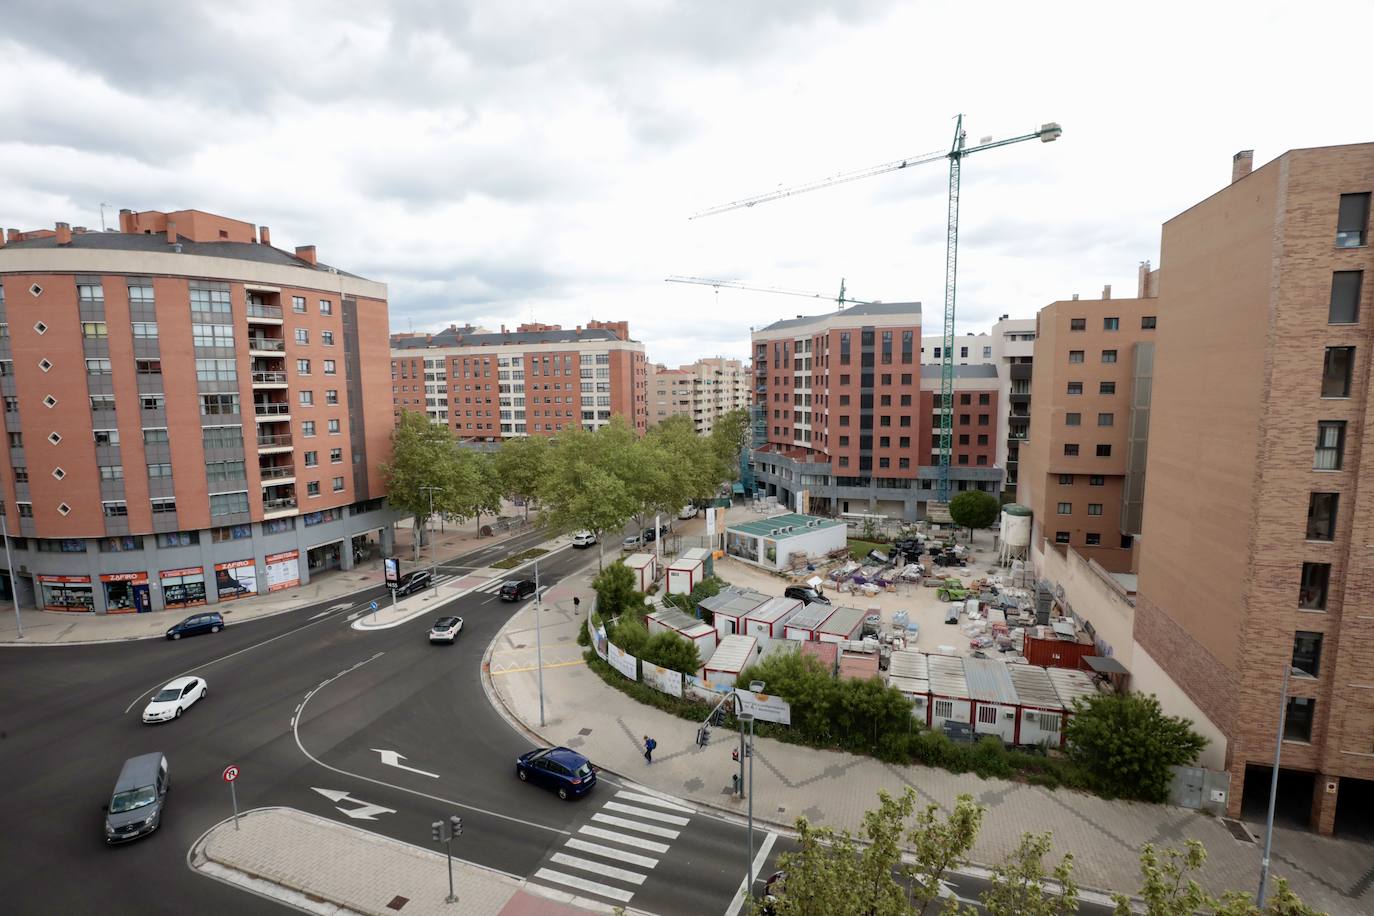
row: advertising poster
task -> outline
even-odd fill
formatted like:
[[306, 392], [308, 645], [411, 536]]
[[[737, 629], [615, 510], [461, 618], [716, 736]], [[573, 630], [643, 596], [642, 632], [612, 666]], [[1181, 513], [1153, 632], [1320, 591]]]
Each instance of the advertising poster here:
[[735, 693], [740, 701], [742, 711], [752, 713], [756, 719], [783, 724], [790, 725], [790, 704], [779, 697], [736, 688]]
[[257, 595], [257, 574], [254, 560], [250, 559], [217, 564], [215, 570], [217, 594], [220, 602]]
[[686, 690], [689, 697], [699, 699], [709, 703], [719, 702], [722, 694], [729, 691], [723, 689], [718, 691], [708, 681], [694, 675], [683, 675], [686, 685]]
[[607, 660], [608, 652], [608, 637], [604, 626], [597, 626], [593, 635], [593, 641], [595, 649], [598, 655], [603, 661]]
[[660, 691], [679, 698], [682, 696], [682, 673], [646, 662], [642, 666], [643, 682]]
[[398, 586], [400, 578], [400, 572], [399, 559], [394, 557], [388, 557], [384, 559], [384, 580], [387, 586], [394, 589]]
[[628, 654], [613, 644], [608, 643], [608, 661], [617, 670], [631, 680], [638, 680], [636, 658]]
[[267, 590], [270, 592], [295, 587], [300, 584], [299, 573], [299, 550], [284, 552], [265, 556]]

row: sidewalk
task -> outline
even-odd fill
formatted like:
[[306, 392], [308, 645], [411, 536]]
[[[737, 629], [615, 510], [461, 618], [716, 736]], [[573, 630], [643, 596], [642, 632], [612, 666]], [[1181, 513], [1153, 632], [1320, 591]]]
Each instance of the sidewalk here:
[[[921, 801], [950, 808], [958, 794], [967, 793], [988, 809], [971, 859], [982, 866], [996, 864], [1012, 851], [1024, 832], [1053, 831], [1055, 854], [1074, 853], [1074, 877], [1086, 888], [1133, 893], [1139, 888], [1138, 855], [1143, 844], [1181, 847], [1185, 839], [1202, 840], [1210, 855], [1200, 878], [1210, 891], [1255, 890], [1262, 848], [1262, 825], [1246, 824], [1256, 843], [1235, 838], [1222, 820], [1188, 809], [1100, 799], [1091, 795], [921, 767], [888, 765], [871, 758], [812, 749], [758, 737], [753, 761], [754, 817], [789, 829], [798, 814], [819, 825], [858, 831], [864, 811], [876, 805], [879, 788], [895, 793], [911, 785]], [[548, 594], [542, 620], [545, 727], [540, 729], [532, 607], [513, 617], [493, 644], [489, 666], [491, 687], [508, 712], [548, 743], [575, 747], [601, 765], [668, 794], [741, 814], [745, 804], [731, 795], [731, 749], [739, 744], [717, 728], [707, 748], [695, 747], [696, 725], [631, 700], [585, 667], [575, 638], [593, 598], [589, 573], [567, 579]], [[1279, 827], [1275, 830], [1273, 875], [1286, 877], [1305, 902], [1333, 914], [1374, 913], [1374, 846]], [[659, 741], [652, 767], [643, 762], [641, 740], [646, 733]], [[581, 597], [581, 613], [573, 614], [572, 596]]]
[[455, 858], [453, 862], [453, 887], [457, 902], [449, 904], [446, 855], [291, 808], [260, 808], [241, 814], [237, 830], [232, 819], [221, 822], [200, 838], [188, 854], [188, 864], [199, 873], [312, 913], [388, 916], [402, 911], [409, 916], [468, 914], [475, 916], [523, 916], [527, 914], [583, 914], [587, 909], [525, 889], [523, 880]]

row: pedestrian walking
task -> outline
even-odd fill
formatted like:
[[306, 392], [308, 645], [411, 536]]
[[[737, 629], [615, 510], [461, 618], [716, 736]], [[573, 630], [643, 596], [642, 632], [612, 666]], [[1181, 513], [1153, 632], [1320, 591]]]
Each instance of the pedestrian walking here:
[[652, 764], [652, 754], [656, 746], [656, 741], [647, 735], [644, 735], [644, 757], [647, 764]]
[[574, 596], [573, 599], [574, 611], [575, 615], [580, 614], [580, 599], [578, 596]]

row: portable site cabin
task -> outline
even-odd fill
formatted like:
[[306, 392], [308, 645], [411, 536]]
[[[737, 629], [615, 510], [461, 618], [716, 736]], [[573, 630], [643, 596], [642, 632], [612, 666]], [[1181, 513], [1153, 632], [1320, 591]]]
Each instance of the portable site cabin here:
[[1018, 717], [1018, 695], [1004, 662], [990, 659], [964, 658], [963, 663], [964, 675], [969, 695], [974, 705], [973, 726], [976, 735], [996, 735], [1007, 745], [1015, 742]]
[[671, 594], [690, 594], [694, 587], [702, 582], [707, 575], [706, 560], [709, 556], [708, 552], [699, 548], [693, 548], [666, 566], [666, 593]]
[[936, 655], [931, 655], [927, 657], [930, 683], [931, 708], [929, 725], [932, 729], [941, 730], [946, 722], [972, 723], [972, 705], [964, 672], [963, 659], [959, 657]]
[[727, 555], [775, 571], [788, 568], [793, 555], [802, 554], [808, 557], [820, 557], [847, 546], [847, 528], [843, 521], [819, 517], [789, 513], [770, 518], [739, 523], [727, 527], [725, 542]]
[[1065, 723], [1074, 713], [1074, 701], [1079, 698], [1087, 698], [1097, 695], [1098, 691], [1092, 679], [1082, 671], [1055, 667], [1045, 669], [1056, 690], [1065, 712]]
[[801, 655], [805, 656], [809, 655], [818, 659], [824, 668], [832, 677], [836, 674], [838, 662], [839, 643], [824, 643], [816, 641], [806, 641], [800, 643], [799, 650]]
[[914, 650], [896, 650], [890, 655], [887, 679], [889, 686], [895, 687], [913, 702], [913, 717], [928, 724], [929, 718], [929, 698], [930, 688], [927, 655]]
[[666, 631], [675, 633], [696, 646], [700, 658], [704, 660], [710, 658], [718, 644], [718, 634], [713, 627], [675, 607], [669, 607], [647, 615], [647, 629], [650, 635]]
[[817, 637], [821, 642], [840, 642], [857, 639], [862, 628], [865, 615], [863, 610], [850, 607], [840, 607], [835, 609], [826, 621], [817, 628]]
[[787, 622], [804, 607], [799, 599], [776, 597], [745, 615], [742, 622], [744, 635], [773, 638], [783, 638]]
[[787, 621], [784, 631], [785, 638], [802, 641], [818, 641], [820, 627], [831, 617], [835, 610], [834, 606], [817, 602], [806, 606], [800, 610]]
[[714, 629], [723, 637], [738, 634], [742, 629], [742, 619], [749, 613], [769, 601], [771, 597], [749, 589], [726, 588], [716, 595], [699, 602], [698, 607], [712, 612]]
[[876, 678], [880, 676], [880, 655], [876, 643], [869, 643], [849, 641], [838, 644], [839, 651], [837, 672], [839, 677], [850, 679], [861, 679]]
[[754, 660], [757, 641], [753, 637], [738, 635], [730, 635], [723, 638], [710, 658], [703, 667], [703, 677], [716, 686], [734, 686], [740, 671]]
[[1014, 744], [1026, 746], [1044, 744], [1051, 747], [1060, 747], [1063, 743], [1063, 727], [1064, 714], [1063, 705], [1045, 668], [1036, 665], [1007, 665], [1013, 685], [1016, 689], [1019, 703], [1018, 726]]
[[634, 572], [636, 577], [636, 589], [641, 592], [647, 591], [657, 578], [656, 558], [652, 553], [633, 553], [624, 559], [624, 564]]

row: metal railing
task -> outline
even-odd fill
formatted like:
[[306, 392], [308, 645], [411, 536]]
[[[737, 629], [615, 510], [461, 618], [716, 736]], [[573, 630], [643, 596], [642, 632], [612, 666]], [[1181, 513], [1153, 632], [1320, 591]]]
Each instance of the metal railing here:
[[276, 415], [286, 415], [290, 413], [290, 404], [283, 402], [255, 402], [254, 407], [255, 414], [259, 416]]
[[283, 497], [277, 498], [263, 499], [264, 511], [274, 511], [284, 509], [293, 509], [297, 507], [297, 500], [293, 497]]
[[287, 374], [283, 371], [254, 371], [252, 374], [252, 383], [259, 384], [287, 383]]
[[284, 352], [284, 340], [274, 338], [258, 337], [250, 337], [249, 342], [250, 350], [265, 351], [273, 351]]
[[275, 466], [265, 467], [260, 469], [260, 477], [264, 482], [284, 478], [295, 477], [295, 472], [294, 465], [279, 465]]
[[292, 435], [289, 433], [281, 433], [279, 434], [262, 434], [257, 436], [257, 446], [262, 447], [287, 446], [292, 445]]
[[247, 314], [251, 317], [257, 317], [279, 319], [283, 319], [283, 313], [281, 307], [273, 305], [249, 303], [247, 307]]

